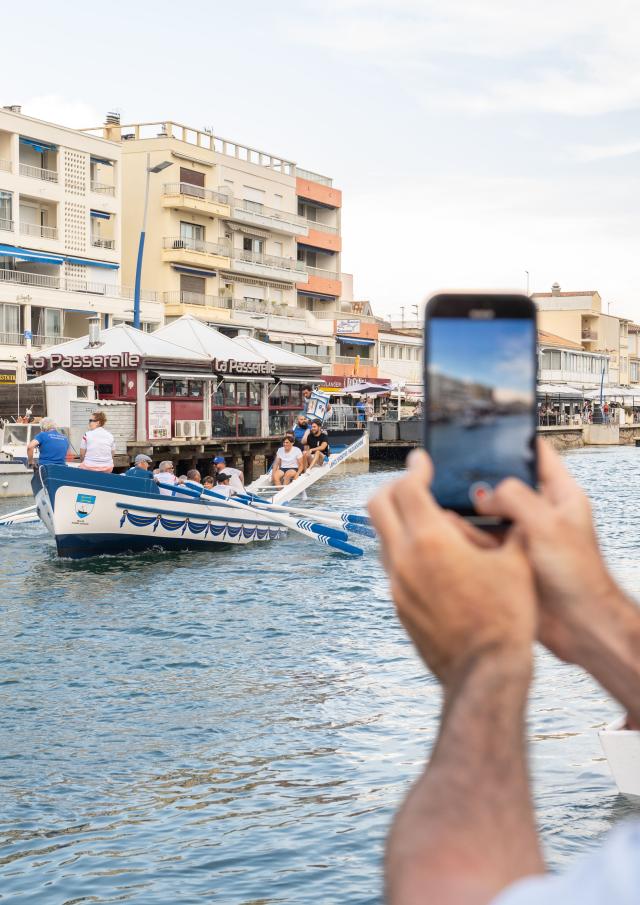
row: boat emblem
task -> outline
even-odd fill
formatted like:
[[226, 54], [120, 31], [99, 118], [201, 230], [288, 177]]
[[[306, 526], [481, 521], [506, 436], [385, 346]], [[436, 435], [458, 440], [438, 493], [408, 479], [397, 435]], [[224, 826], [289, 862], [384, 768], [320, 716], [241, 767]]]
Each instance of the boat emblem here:
[[82, 494], [78, 493], [76, 499], [75, 510], [77, 515], [81, 518], [86, 518], [92, 512], [96, 499], [95, 495]]

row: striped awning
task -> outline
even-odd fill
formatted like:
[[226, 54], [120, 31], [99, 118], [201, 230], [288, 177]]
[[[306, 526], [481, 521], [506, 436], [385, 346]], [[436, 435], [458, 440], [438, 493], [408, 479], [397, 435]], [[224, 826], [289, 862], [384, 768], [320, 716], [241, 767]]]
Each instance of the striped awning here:
[[0, 245], [0, 256], [4, 256], [13, 257], [20, 260], [51, 264], [56, 265], [61, 265], [65, 259], [62, 256], [51, 253], [46, 253], [8, 245]]

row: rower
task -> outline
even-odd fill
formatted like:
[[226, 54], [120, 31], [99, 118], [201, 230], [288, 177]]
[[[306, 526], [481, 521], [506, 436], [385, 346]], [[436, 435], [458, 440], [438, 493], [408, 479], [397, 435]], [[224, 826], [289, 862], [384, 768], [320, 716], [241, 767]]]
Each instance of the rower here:
[[153, 480], [153, 473], [149, 470], [153, 460], [148, 455], [140, 453], [134, 458], [134, 465], [127, 470], [123, 475], [130, 477], [136, 477], [145, 478]]
[[52, 465], [57, 464], [66, 465], [66, 458], [69, 448], [69, 441], [66, 436], [59, 432], [54, 421], [49, 418], [44, 418], [40, 423], [41, 431], [33, 437], [27, 448], [28, 467], [34, 467], [34, 453], [37, 447], [39, 451], [39, 465]]

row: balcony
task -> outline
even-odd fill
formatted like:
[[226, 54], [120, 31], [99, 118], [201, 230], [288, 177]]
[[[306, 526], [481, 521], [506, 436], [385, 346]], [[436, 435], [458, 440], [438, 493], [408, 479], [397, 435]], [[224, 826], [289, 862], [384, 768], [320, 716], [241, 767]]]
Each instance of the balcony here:
[[230, 302], [230, 308], [235, 311], [268, 316], [292, 317], [299, 318], [300, 314], [299, 310], [283, 302], [279, 303], [267, 300], [253, 299], [241, 298], [243, 299], [221, 299]]
[[92, 192], [103, 195], [115, 196], [115, 187], [116, 186], [98, 182], [93, 180], [90, 183], [90, 188]]
[[12, 172], [12, 164], [10, 160], [0, 159], [0, 171], [8, 172]]
[[340, 190], [333, 188], [325, 182], [319, 182], [316, 174], [310, 174], [308, 175], [317, 177], [313, 179], [297, 176], [296, 183], [296, 191], [299, 198], [305, 199], [333, 209], [342, 207], [342, 194]]
[[232, 221], [259, 227], [265, 228], [271, 231], [293, 236], [307, 236], [308, 230], [305, 220], [295, 214], [268, 207], [260, 203], [245, 199], [239, 200], [230, 198], [231, 212], [229, 217]]
[[307, 273], [304, 263], [291, 258], [287, 258], [234, 248], [231, 251], [231, 268], [233, 272], [252, 276], [268, 278], [284, 281], [293, 282]]
[[166, 237], [163, 240], [163, 260], [169, 262], [204, 267], [213, 269], [222, 267], [228, 269], [230, 265], [229, 252], [229, 245], [225, 243], [214, 243], [192, 238]]
[[20, 222], [20, 234], [29, 236], [57, 240], [58, 238], [58, 228], [37, 224], [35, 224]]
[[98, 237], [91, 237], [91, 246], [104, 249], [111, 250], [115, 249], [115, 239], [110, 239]]
[[0, 218], [0, 230], [13, 231], [14, 227], [14, 221], [9, 219]]
[[336, 253], [342, 250], [342, 240], [334, 227], [335, 234], [330, 234], [322, 231], [322, 225], [317, 228], [308, 229], [308, 235], [302, 239], [298, 239], [298, 243], [317, 249], [322, 252]]
[[583, 328], [581, 335], [583, 340], [591, 341], [595, 341], [598, 339], [598, 335], [597, 331], [587, 328]]
[[[134, 294], [133, 288], [116, 286], [109, 284], [95, 283], [78, 279], [23, 271], [0, 269], [0, 283], [11, 283], [26, 286], [104, 296], [129, 300], [133, 300]], [[141, 301], [158, 302], [158, 293], [150, 290], [141, 290]]]
[[339, 231], [337, 226], [329, 225], [317, 220], [310, 220], [305, 218], [304, 221], [310, 231], [315, 230], [322, 233], [333, 235], [338, 235]]
[[170, 305], [182, 304], [223, 308], [229, 308], [231, 299], [224, 299], [211, 294], [204, 294], [182, 290], [163, 292], [163, 300], [165, 304]]
[[318, 268], [310, 267], [306, 267], [308, 274], [308, 283], [297, 283], [296, 288], [300, 291], [312, 294], [326, 295], [339, 297], [342, 290], [342, 286], [339, 273]]
[[50, 170], [37, 167], [22, 163], [19, 163], [19, 171], [20, 175], [29, 177], [52, 183], [58, 183], [58, 175], [57, 171]]
[[208, 215], [228, 218], [230, 214], [229, 198], [225, 193], [213, 191], [200, 186], [187, 183], [174, 183], [163, 185], [162, 196], [162, 207], [179, 210], [192, 211], [197, 211]]
[[332, 179], [312, 171], [309, 171], [296, 166], [296, 176], [301, 179], [318, 183], [332, 188]]
[[[74, 338], [60, 335], [45, 335], [37, 334], [32, 336], [31, 343], [32, 346], [50, 346], [60, 344], [69, 341]], [[26, 340], [23, 333], [0, 333], [0, 345], [26, 345]]]

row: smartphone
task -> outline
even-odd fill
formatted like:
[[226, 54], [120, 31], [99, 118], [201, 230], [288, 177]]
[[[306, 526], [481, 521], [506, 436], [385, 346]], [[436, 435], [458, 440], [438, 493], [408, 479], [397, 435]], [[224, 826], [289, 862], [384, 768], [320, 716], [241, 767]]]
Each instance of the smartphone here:
[[477, 490], [495, 487], [504, 477], [515, 476], [534, 488], [537, 482], [536, 439], [536, 405], [537, 341], [535, 305], [526, 295], [474, 292], [442, 292], [431, 297], [426, 305], [424, 374], [425, 390], [425, 446], [434, 463], [433, 493], [439, 504], [485, 527], [500, 526], [500, 519], [476, 515], [473, 502]]

